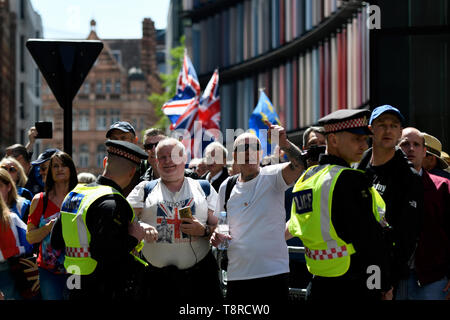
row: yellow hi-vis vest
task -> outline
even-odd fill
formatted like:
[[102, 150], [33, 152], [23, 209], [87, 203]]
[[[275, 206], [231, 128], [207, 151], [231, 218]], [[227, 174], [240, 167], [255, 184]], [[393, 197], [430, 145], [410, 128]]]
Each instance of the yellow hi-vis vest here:
[[[66, 252], [64, 265], [68, 273], [79, 273], [83, 275], [91, 274], [95, 269], [97, 265], [97, 261], [91, 257], [89, 243], [90, 245], [91, 235], [86, 224], [86, 214], [91, 204], [101, 197], [107, 195], [116, 194], [123, 197], [123, 195], [113, 187], [101, 185], [89, 186], [82, 184], [78, 184], [64, 199], [61, 209], [61, 217], [63, 238], [66, 246]], [[134, 212], [130, 205], [133, 214], [131, 223], [135, 218]]]
[[[305, 246], [305, 258], [309, 272], [315, 275], [325, 277], [337, 277], [343, 275], [348, 271], [350, 264], [350, 256], [356, 251], [351, 243], [347, 243], [338, 236], [333, 226], [331, 218], [333, 193], [336, 182], [340, 175], [345, 170], [356, 170], [350, 168], [334, 165], [328, 165], [323, 168], [319, 167], [313, 170], [318, 170], [313, 176], [309, 171], [318, 166], [310, 167], [299, 179], [296, 183], [293, 189], [294, 194], [289, 225], [289, 230], [291, 234], [300, 238]], [[375, 189], [371, 186], [370, 191], [372, 198], [372, 205], [373, 213], [379, 224], [386, 225], [384, 217], [385, 211], [385, 203], [381, 197]]]

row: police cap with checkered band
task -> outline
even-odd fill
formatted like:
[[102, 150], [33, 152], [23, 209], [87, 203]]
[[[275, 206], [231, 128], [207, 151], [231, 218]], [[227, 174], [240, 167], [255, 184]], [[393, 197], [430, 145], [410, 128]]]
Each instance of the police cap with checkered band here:
[[148, 154], [136, 145], [132, 143], [126, 141], [116, 140], [107, 140], [105, 143], [107, 150], [108, 154], [116, 155], [117, 156], [122, 157], [138, 165], [142, 162], [140, 161], [148, 158]]
[[357, 134], [368, 135], [372, 134], [368, 127], [368, 122], [371, 112], [366, 109], [355, 110], [351, 109], [342, 109], [334, 112], [318, 120], [319, 125], [323, 126], [325, 130], [325, 134], [334, 133], [339, 132], [346, 131]]

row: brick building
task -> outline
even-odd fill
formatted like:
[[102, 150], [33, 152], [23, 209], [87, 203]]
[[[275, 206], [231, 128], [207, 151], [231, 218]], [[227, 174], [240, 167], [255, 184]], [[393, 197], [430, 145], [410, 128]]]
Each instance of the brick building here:
[[[142, 132], [156, 122], [154, 108], [148, 100], [148, 96], [154, 92], [162, 92], [156, 61], [156, 32], [153, 21], [149, 19], [143, 19], [143, 39], [100, 39], [96, 32], [96, 22], [91, 20], [91, 31], [86, 40], [101, 40], [105, 46], [80, 89], [73, 102], [73, 146], [72, 155], [79, 172], [90, 172], [96, 174], [102, 173], [102, 162], [105, 155], [105, 134], [110, 125], [116, 121], [121, 120], [130, 122], [135, 129], [141, 144]], [[63, 148], [63, 110], [59, 106], [50, 90], [43, 80], [43, 111], [42, 118], [53, 123], [53, 140], [43, 140], [44, 149], [51, 147]]]

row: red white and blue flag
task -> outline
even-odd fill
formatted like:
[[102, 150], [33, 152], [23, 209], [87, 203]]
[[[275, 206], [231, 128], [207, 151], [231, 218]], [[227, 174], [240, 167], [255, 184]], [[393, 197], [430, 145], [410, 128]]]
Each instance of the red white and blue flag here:
[[195, 69], [185, 49], [183, 64], [178, 76], [175, 96], [169, 101], [165, 103], [162, 107], [163, 112], [168, 116], [172, 124], [170, 129], [174, 130], [175, 126], [181, 115], [182, 115], [191, 107], [198, 104], [198, 100], [200, 95], [200, 86]]
[[170, 128], [172, 130], [184, 130], [190, 133], [190, 140], [186, 139], [183, 140], [188, 154], [190, 158], [197, 158], [203, 156], [203, 151], [209, 143], [218, 138], [218, 132], [220, 129], [220, 107], [219, 84], [219, 77], [218, 70], [216, 69], [209, 82], [205, 90], [200, 98], [196, 97], [187, 104], [185, 112], [179, 116], [177, 120]]

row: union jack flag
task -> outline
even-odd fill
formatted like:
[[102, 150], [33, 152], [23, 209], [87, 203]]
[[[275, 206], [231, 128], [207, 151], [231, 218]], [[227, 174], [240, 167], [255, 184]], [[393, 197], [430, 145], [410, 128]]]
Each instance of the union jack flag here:
[[179, 129], [188, 131], [190, 135], [190, 140], [186, 138], [183, 142], [190, 158], [199, 157], [203, 157], [203, 151], [207, 145], [218, 138], [220, 127], [220, 110], [219, 83], [219, 74], [217, 69], [216, 69], [200, 99], [191, 102], [184, 114], [180, 116], [175, 124], [171, 126], [171, 130], [175, 130]]
[[162, 107], [163, 112], [168, 116], [171, 122], [171, 130], [175, 129], [176, 124], [181, 116], [193, 105], [198, 105], [198, 99], [200, 95], [200, 86], [196, 72], [186, 50], [185, 49], [183, 64], [177, 79], [176, 94], [172, 99], [165, 103]]

